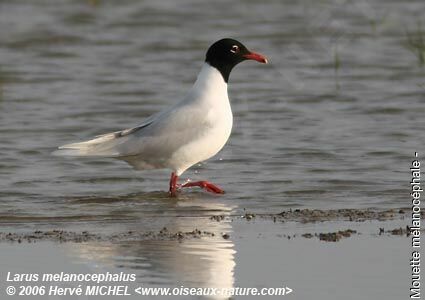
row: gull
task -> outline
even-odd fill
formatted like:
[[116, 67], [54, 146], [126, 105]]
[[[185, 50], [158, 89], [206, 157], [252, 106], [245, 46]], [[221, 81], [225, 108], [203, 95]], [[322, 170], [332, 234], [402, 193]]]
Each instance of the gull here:
[[252, 60], [262, 63], [267, 63], [267, 58], [261, 54], [250, 51], [239, 41], [230, 38], [226, 38], [213, 43], [207, 51], [204, 63], [193, 86], [182, 100], [171, 106], [147, 118], [139, 126], [98, 136], [93, 139], [81, 142], [68, 144], [59, 147], [53, 154], [59, 156], [108, 157], [123, 160], [137, 170], [160, 169], [168, 169], [172, 171], [169, 183], [169, 194], [174, 197], [181, 188], [190, 187], [200, 187], [212, 193], [223, 194], [224, 192], [221, 188], [207, 181], [187, 182], [183, 184], [178, 184], [178, 178], [190, 167], [214, 156], [223, 148], [230, 136], [233, 123], [233, 116], [228, 95], [228, 82], [231, 71], [238, 64], [246, 60]]

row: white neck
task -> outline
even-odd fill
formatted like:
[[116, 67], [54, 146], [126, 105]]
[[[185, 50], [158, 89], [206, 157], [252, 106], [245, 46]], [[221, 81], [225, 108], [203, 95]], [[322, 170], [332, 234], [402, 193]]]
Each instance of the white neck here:
[[191, 92], [195, 98], [199, 97], [203, 98], [207, 95], [217, 97], [224, 97], [228, 100], [227, 91], [227, 84], [224, 79], [220, 72], [215, 68], [206, 63], [205, 62], [191, 90]]

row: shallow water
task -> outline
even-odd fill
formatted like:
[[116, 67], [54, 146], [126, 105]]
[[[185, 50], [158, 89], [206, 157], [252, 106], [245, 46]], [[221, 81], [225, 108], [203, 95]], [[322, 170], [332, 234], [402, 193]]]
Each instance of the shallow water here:
[[[332, 1], [291, 3], [271, 2], [267, 4], [214, 2], [205, 6], [187, 1], [175, 8], [173, 1], [149, 2], [90, 3], [83, 1], [38, 2], [21, 1], [1, 2], [0, 88], [0, 146], [1, 214], [48, 216], [109, 215], [117, 208], [139, 216], [147, 213], [176, 214], [178, 210], [165, 196], [169, 171], [135, 172], [122, 162], [108, 159], [68, 159], [52, 157], [50, 153], [56, 146], [69, 142], [87, 139], [95, 135], [136, 125], [149, 115], [179, 100], [189, 88], [201, 66], [205, 50], [212, 41], [224, 36], [234, 36], [270, 58], [270, 66], [245, 62], [234, 70], [229, 87], [235, 118], [234, 131], [226, 147], [214, 158], [189, 170], [184, 176], [191, 179], [206, 178], [222, 186], [228, 193], [222, 197], [214, 197], [201, 193], [187, 193], [182, 197], [193, 204], [192, 210], [198, 210], [198, 202], [215, 202], [220, 207], [274, 212], [286, 207], [375, 207], [404, 205], [407, 192], [408, 168], [414, 152], [424, 150], [425, 76], [418, 60], [406, 47], [406, 30], [413, 31], [425, 6], [422, 1], [404, 3], [377, 1], [360, 4], [338, 4]], [[341, 64], [336, 75], [334, 66], [335, 48]]]
[[[415, 150], [422, 154], [425, 149], [425, 71], [416, 55], [408, 49], [406, 32], [414, 32], [425, 9], [423, 0], [405, 2], [377, 0], [369, 1], [268, 1], [260, 3], [249, 1], [218, 1], [203, 3], [191, 0], [175, 1], [65, 1], [0, 1], [0, 223], [3, 229], [24, 230], [39, 228], [92, 229], [111, 232], [133, 229], [157, 230], [164, 226], [192, 230], [196, 227], [209, 228], [216, 232], [226, 231], [209, 219], [210, 215], [277, 212], [290, 208], [401, 207], [409, 205], [409, 167]], [[206, 49], [213, 41], [226, 36], [236, 37], [252, 49], [268, 56], [271, 64], [263, 65], [247, 62], [237, 67], [231, 75], [229, 90], [234, 116], [234, 129], [228, 144], [217, 156], [192, 168], [183, 175], [184, 179], [208, 179], [224, 188], [227, 193], [218, 197], [196, 190], [185, 190], [178, 199], [167, 198], [169, 170], [136, 172], [120, 161], [109, 159], [69, 159], [49, 155], [58, 145], [90, 138], [96, 135], [137, 125], [146, 117], [178, 101], [190, 87], [201, 67]], [[200, 251], [208, 255], [208, 246], [203, 245]]]
[[[137, 281], [128, 283], [130, 295], [125, 299], [141, 299], [134, 291], [137, 287], [155, 287], [238, 288], [256, 288], [289, 287], [294, 291], [286, 296], [269, 296], [260, 298], [269, 299], [366, 299], [372, 296], [377, 299], [400, 299], [408, 292], [407, 285], [410, 267], [406, 261], [410, 255], [408, 238], [395, 236], [376, 237], [376, 227], [404, 226], [404, 222], [369, 222], [353, 224], [349, 223], [305, 224], [283, 223], [269, 224], [273, 221], [248, 221], [243, 220], [230, 223], [216, 223], [232, 235], [227, 241], [218, 236], [208, 239], [177, 241], [137, 241], [112, 243], [92, 242], [77, 244], [54, 244], [50, 242], [27, 244], [1, 244], [2, 254], [10, 258], [2, 263], [2, 269], [14, 273], [24, 273], [32, 270], [41, 273], [120, 273], [137, 274]], [[353, 228], [362, 233], [343, 240], [337, 243], [326, 243], [315, 238], [307, 239], [299, 237], [299, 233], [310, 232], [332, 231], [336, 228]], [[298, 233], [298, 238], [288, 239], [281, 235], [285, 232]], [[187, 297], [156, 296], [151, 299], [187, 299]], [[191, 297], [191, 299], [230, 299], [224, 296], [204, 297]], [[231, 299], [259, 299], [259, 296], [236, 296]], [[67, 283], [59, 286], [70, 287], [78, 286], [73, 283]], [[59, 299], [75, 299], [75, 297], [62, 297]], [[83, 289], [89, 284], [82, 283]], [[45, 299], [33, 297], [30, 299]], [[103, 297], [89, 297], [98, 299]]]

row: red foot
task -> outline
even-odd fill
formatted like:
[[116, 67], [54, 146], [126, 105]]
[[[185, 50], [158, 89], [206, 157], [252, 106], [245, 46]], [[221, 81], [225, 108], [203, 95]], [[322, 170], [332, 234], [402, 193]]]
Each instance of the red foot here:
[[176, 197], [177, 195], [177, 190], [178, 186], [177, 182], [178, 180], [178, 176], [173, 172], [172, 172], [169, 185], [169, 193], [171, 197]]
[[200, 187], [210, 192], [218, 194], [223, 194], [225, 193], [224, 190], [223, 190], [215, 185], [207, 181], [199, 181], [197, 182], [189, 182], [182, 185], [181, 187], [193, 187], [195, 186]]
[[178, 178], [178, 176], [173, 172], [171, 175], [169, 186], [169, 193], [171, 197], [176, 197], [178, 188], [183, 187], [196, 187], [194, 186], [200, 187], [206, 190], [207, 191], [218, 194], [222, 194], [226, 193], [222, 189], [211, 183], [207, 181], [189, 182], [186, 183], [182, 185], [177, 184]]

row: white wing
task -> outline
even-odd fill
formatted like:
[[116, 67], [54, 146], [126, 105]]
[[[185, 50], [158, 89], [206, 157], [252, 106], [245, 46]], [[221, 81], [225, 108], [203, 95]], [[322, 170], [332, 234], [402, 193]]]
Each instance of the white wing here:
[[194, 138], [201, 132], [198, 128], [202, 127], [203, 119], [201, 107], [189, 105], [183, 102], [173, 106], [167, 110], [157, 113], [138, 126], [120, 131], [104, 134], [90, 140], [76, 143], [67, 144], [59, 147], [53, 154], [60, 156], [89, 156], [112, 157], [121, 157], [144, 154], [157, 156], [162, 155], [165, 157], [170, 153]]

